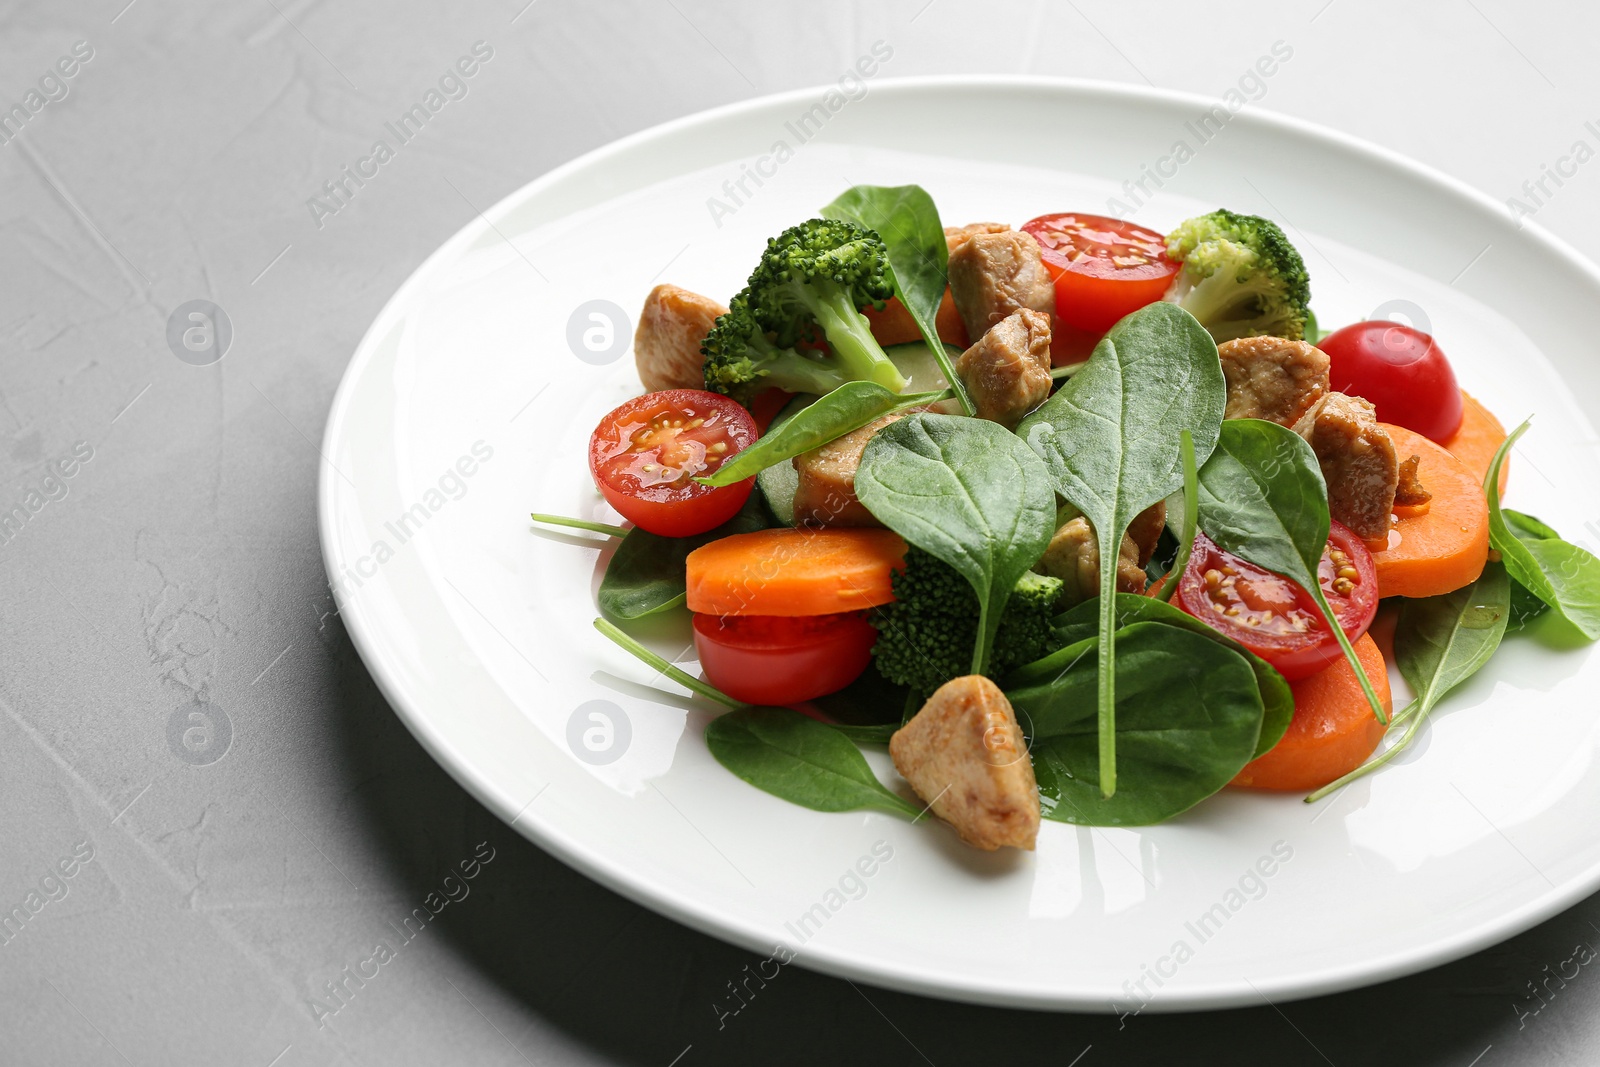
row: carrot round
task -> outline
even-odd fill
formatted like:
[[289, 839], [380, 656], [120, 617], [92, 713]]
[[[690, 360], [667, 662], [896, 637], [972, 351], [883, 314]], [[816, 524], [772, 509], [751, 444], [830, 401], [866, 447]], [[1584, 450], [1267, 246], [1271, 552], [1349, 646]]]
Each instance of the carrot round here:
[[[1296, 712], [1284, 736], [1274, 748], [1245, 766], [1230, 784], [1243, 788], [1308, 792], [1332, 782], [1361, 765], [1377, 747], [1387, 729], [1375, 717], [1352, 667], [1343, 657], [1322, 672], [1292, 684]], [[1392, 711], [1392, 698], [1385, 659], [1371, 636], [1364, 635], [1353, 646], [1386, 711]]]
[[[1478, 476], [1480, 483], [1485, 478], [1497, 451], [1508, 435], [1496, 416], [1470, 395], [1463, 391], [1463, 420], [1460, 428], [1453, 437], [1443, 443], [1445, 448]], [[1506, 492], [1509, 474], [1509, 458], [1502, 467], [1499, 484], [1501, 495]]]
[[[898, 298], [890, 298], [881, 312], [869, 306], [862, 311], [877, 342], [884, 347], [923, 341], [922, 335], [909, 311]], [[969, 345], [965, 328], [953, 301], [953, 297], [947, 286], [936, 316], [935, 325], [940, 340], [964, 349]]]
[[778, 528], [723, 537], [689, 553], [686, 563], [687, 606], [694, 612], [721, 615], [813, 616], [860, 610], [892, 602], [891, 573], [903, 566], [906, 543], [890, 530], [859, 528]]
[[1391, 526], [1387, 546], [1374, 551], [1380, 596], [1427, 597], [1451, 592], [1477, 580], [1487, 562], [1489, 549], [1489, 518], [1481, 476], [1429, 438], [1397, 425], [1383, 424], [1393, 442], [1396, 455], [1403, 460], [1415, 454], [1421, 457], [1418, 474], [1423, 487], [1433, 495], [1426, 514], [1400, 518]]

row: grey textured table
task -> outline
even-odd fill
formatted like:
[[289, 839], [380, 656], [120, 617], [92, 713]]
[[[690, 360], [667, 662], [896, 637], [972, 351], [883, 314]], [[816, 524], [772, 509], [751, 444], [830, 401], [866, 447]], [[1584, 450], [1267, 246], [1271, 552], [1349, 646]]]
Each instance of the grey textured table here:
[[[1255, 102], [1392, 146], [1538, 212], [1538, 221], [1584, 249], [1600, 239], [1599, 167], [1576, 162], [1575, 141], [1600, 147], [1596, 9], [1487, 0], [1405, 5], [1349, 0], [1232, 4], [1226, 26], [1203, 5], [911, 0], [885, 5], [483, 0], [434, 7], [411, 0], [133, 0], [71, 5], [24, 0], [0, 10], [0, 108], [18, 104], [0, 128], [0, 505], [25, 509], [0, 535], [0, 912], [23, 915], [0, 932], [0, 1064], [438, 1064], [968, 1063], [995, 1051], [1021, 1060], [1078, 1063], [1578, 1064], [1600, 1059], [1600, 981], [1565, 963], [1598, 934], [1593, 899], [1501, 947], [1428, 973], [1339, 997], [1202, 1016], [1054, 1017], [948, 1005], [791, 970], [732, 1015], [726, 986], [752, 958], [628, 903], [562, 866], [485, 813], [422, 752], [384, 703], [333, 614], [318, 552], [314, 498], [322, 423], [349, 354], [384, 300], [431, 250], [482, 208], [548, 168], [623, 134], [718, 103], [832, 80], [874, 38], [894, 42], [891, 76], [952, 71], [1067, 74], [1223, 94], [1276, 39], [1294, 50]], [[493, 51], [449, 107], [333, 213], [307, 204], [479, 40]], [[168, 316], [191, 299], [220, 304], [233, 329], [225, 359], [174, 358]], [[378, 965], [372, 947], [473, 855], [491, 857], [427, 928]]]

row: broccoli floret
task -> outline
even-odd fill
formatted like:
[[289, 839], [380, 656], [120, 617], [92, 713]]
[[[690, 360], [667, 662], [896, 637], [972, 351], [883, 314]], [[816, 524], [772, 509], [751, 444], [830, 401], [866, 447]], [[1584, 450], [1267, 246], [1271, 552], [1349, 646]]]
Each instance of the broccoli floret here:
[[[886, 678], [926, 696], [950, 679], [970, 674], [979, 620], [979, 602], [970, 584], [957, 571], [923, 550], [911, 546], [906, 553], [904, 568], [892, 577], [895, 600], [874, 613], [873, 623], [881, 633], [872, 651], [879, 670]], [[997, 678], [1048, 653], [1055, 644], [1050, 624], [1062, 590], [1061, 580], [1029, 572], [1017, 582], [1003, 610], [987, 673]]]
[[1219, 342], [1254, 335], [1271, 335], [1296, 340], [1303, 339], [1310, 310], [1310, 283], [1303, 260], [1277, 224], [1263, 218], [1221, 210], [1186, 221], [1167, 237], [1168, 254], [1184, 266], [1166, 297], [1191, 313]]
[[[851, 222], [817, 218], [791, 228], [771, 239], [746, 287], [734, 298], [727, 314], [719, 318], [702, 345], [706, 388], [744, 400], [766, 387], [821, 394], [853, 380], [870, 380], [899, 393], [907, 381], [883, 351], [858, 309], [869, 304], [879, 308], [894, 294], [887, 273], [887, 248], [876, 232]], [[827, 352], [797, 349], [802, 342], [826, 341]]]

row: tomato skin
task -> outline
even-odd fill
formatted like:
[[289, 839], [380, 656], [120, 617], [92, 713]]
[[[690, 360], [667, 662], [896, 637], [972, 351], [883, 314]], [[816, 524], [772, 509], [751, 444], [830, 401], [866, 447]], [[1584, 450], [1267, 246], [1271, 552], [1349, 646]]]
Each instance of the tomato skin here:
[[735, 699], [754, 705], [786, 706], [836, 692], [853, 682], [867, 668], [878, 633], [861, 611], [819, 616], [719, 616], [697, 613], [693, 617], [695, 646], [706, 678], [712, 685]]
[[708, 475], [760, 435], [755, 420], [745, 408], [725, 396], [701, 390], [673, 389], [638, 396], [605, 415], [591, 436], [588, 455], [591, 476], [609, 504], [634, 525], [660, 536], [683, 537], [706, 532], [725, 522], [741, 509], [754, 487], [754, 478], [714, 489], [694, 481], [693, 477]]
[[1318, 345], [1329, 357], [1332, 388], [1373, 402], [1379, 421], [1401, 425], [1442, 444], [1452, 438], [1462, 425], [1464, 410], [1461, 392], [1449, 360], [1429, 334], [1395, 322], [1379, 320], [1356, 323], [1328, 335]]
[[[1176, 606], [1257, 654], [1292, 682], [1315, 675], [1343, 657], [1342, 649], [1324, 621], [1312, 597], [1299, 586], [1223, 551], [1202, 532], [1197, 539], [1175, 598]], [[1320, 583], [1341, 626], [1352, 644], [1367, 632], [1376, 614], [1379, 600], [1376, 564], [1363, 542], [1349, 529], [1334, 521], [1319, 572]], [[1357, 573], [1347, 594], [1339, 584], [1339, 567], [1330, 557], [1337, 550]], [[1214, 591], [1208, 583], [1208, 571], [1221, 575], [1231, 566], [1235, 586]], [[1276, 618], [1254, 627], [1241, 620], [1270, 608]], [[1231, 617], [1215, 608], [1216, 603], [1241, 610]], [[1293, 630], [1286, 620], [1305, 622], [1304, 630]]]
[[1162, 298], [1182, 266], [1166, 254], [1164, 236], [1129, 221], [1081, 213], [1059, 213], [1037, 217], [1020, 227], [1039, 241], [1045, 265], [1055, 280], [1057, 318], [1074, 330], [1102, 334], [1124, 316]]

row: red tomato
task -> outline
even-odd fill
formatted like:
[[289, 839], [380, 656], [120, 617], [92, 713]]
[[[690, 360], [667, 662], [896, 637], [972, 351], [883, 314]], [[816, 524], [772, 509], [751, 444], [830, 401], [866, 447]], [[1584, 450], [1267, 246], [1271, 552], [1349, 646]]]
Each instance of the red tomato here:
[[707, 680], [729, 696], [749, 704], [776, 706], [789, 705], [835, 692], [854, 681], [868, 666], [878, 631], [867, 621], [865, 611], [813, 616], [719, 616], [697, 613], [693, 617], [695, 645]]
[[[1178, 607], [1259, 655], [1291, 682], [1312, 676], [1342, 658], [1342, 650], [1310, 595], [1296, 584], [1223, 551], [1203, 533], [1198, 536], [1176, 597]], [[1375, 562], [1362, 541], [1350, 530], [1334, 521], [1319, 569], [1319, 581], [1336, 617], [1352, 644], [1367, 632], [1376, 613], [1379, 598]]]
[[1366, 321], [1347, 326], [1327, 336], [1317, 345], [1329, 356], [1332, 388], [1373, 402], [1380, 421], [1401, 425], [1440, 443], [1450, 440], [1461, 426], [1464, 412], [1460, 389], [1448, 359], [1430, 335], [1391, 321]]
[[730, 519], [744, 504], [754, 485], [753, 477], [726, 487], [707, 487], [692, 479], [712, 474], [723, 462], [758, 438], [757, 425], [748, 411], [728, 397], [702, 390], [676, 389], [644, 394], [616, 408], [602, 419], [590, 439], [589, 462], [592, 477], [605, 498], [622, 516], [647, 531], [664, 536], [681, 537], [703, 533]]
[[1044, 262], [1055, 279], [1057, 315], [1061, 321], [1078, 330], [1102, 333], [1128, 314], [1162, 298], [1181, 266], [1167, 255], [1164, 235], [1127, 221], [1086, 214], [1068, 213], [1041, 216], [1022, 225], [1041, 245]]

